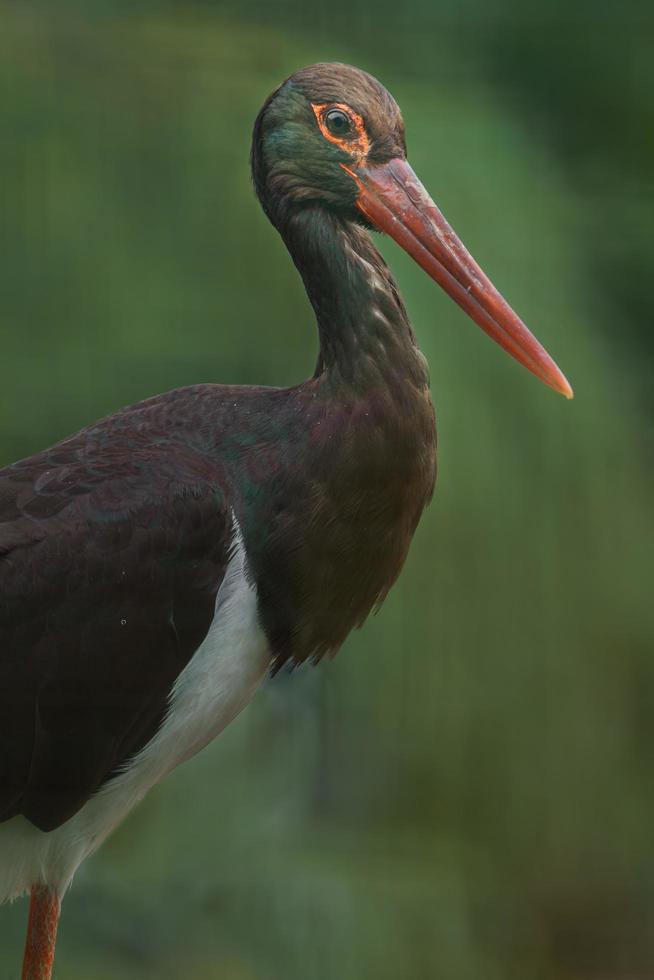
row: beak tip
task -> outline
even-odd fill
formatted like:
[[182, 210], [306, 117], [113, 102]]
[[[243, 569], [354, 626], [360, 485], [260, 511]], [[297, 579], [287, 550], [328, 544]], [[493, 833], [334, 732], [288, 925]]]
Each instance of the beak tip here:
[[561, 393], [568, 400], [573, 400], [574, 396], [574, 392], [571, 386], [565, 377], [563, 377], [563, 383], [559, 389]]

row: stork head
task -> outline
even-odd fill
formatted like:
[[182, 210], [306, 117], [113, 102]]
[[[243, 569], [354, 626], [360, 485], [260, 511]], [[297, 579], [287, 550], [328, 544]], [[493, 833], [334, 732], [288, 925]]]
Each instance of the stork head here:
[[257, 118], [253, 135], [252, 166], [255, 188], [267, 215], [280, 228], [301, 208], [321, 208], [389, 235], [448, 293], [489, 336], [551, 388], [571, 399], [573, 391], [562, 372], [488, 279], [456, 235], [407, 162], [403, 119], [397, 103], [382, 85], [369, 74], [351, 66], [329, 62], [303, 68], [288, 79], [267, 99]]

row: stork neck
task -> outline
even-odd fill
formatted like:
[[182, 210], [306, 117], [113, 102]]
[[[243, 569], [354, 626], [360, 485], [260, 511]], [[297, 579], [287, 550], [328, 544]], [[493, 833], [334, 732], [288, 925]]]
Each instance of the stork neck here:
[[320, 338], [320, 353], [315, 376], [358, 386], [393, 380], [400, 383], [408, 380], [419, 386], [429, 383], [426, 362], [419, 350], [403, 304], [389, 269], [374, 245], [370, 233], [356, 223], [343, 220], [321, 209], [307, 209], [293, 215], [280, 230], [292, 258], [302, 277], [307, 293], [316, 315]]

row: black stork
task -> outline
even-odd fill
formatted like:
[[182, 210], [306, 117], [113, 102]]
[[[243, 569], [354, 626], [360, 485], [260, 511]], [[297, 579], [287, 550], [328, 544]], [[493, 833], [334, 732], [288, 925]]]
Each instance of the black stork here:
[[435, 480], [435, 425], [426, 367], [394, 281], [369, 232], [386, 231], [501, 346], [554, 390], [573, 397], [564, 376], [466, 251], [407, 163], [402, 116], [392, 96], [369, 74], [344, 64], [319, 64], [297, 71], [267, 99], [254, 125], [251, 161], [254, 185], [264, 211], [282, 237], [302, 278], [317, 319], [321, 350], [313, 376], [295, 387], [274, 388], [200, 384], [168, 392], [127, 407], [0, 473], [0, 902], [32, 892], [22, 980], [50, 978], [61, 899], [78, 866], [161, 778], [212, 740], [244, 708], [268, 670], [333, 654], [384, 598], [397, 577]]

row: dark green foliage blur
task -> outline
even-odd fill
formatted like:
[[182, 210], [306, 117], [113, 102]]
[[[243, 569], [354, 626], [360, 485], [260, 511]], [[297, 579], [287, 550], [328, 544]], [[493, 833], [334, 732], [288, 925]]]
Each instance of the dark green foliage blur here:
[[[503, 354], [390, 242], [381, 245], [395, 271], [431, 369], [439, 427], [439, 483], [402, 578], [384, 607], [330, 664], [278, 676], [215, 744], [168, 779], [80, 871], [64, 905], [56, 975], [67, 980], [153, 977], [171, 980], [641, 980], [654, 976], [654, 657], [652, 463], [648, 413], [652, 411], [654, 170], [654, 17], [650, 3], [423, 0], [136, 2], [17, 3], [0, 2], [0, 463], [25, 456], [124, 404], [169, 388], [203, 380], [290, 385], [312, 372], [317, 346], [312, 316], [291, 261], [252, 196], [247, 165], [251, 124], [263, 99], [282, 78], [313, 60], [347, 60], [373, 71], [404, 108], [411, 162], [464, 241], [566, 372], [577, 392], [572, 404], [556, 396]], [[27, 907], [25, 902], [0, 910], [0, 978], [18, 977]]]

